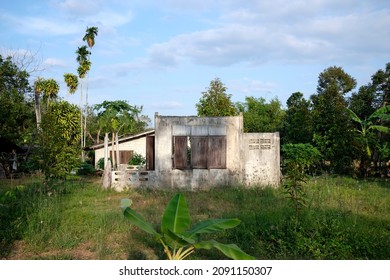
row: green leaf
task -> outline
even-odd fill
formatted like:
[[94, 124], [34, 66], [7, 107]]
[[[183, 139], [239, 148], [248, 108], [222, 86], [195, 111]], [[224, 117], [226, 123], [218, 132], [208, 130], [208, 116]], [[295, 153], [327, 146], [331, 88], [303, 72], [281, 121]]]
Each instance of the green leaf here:
[[388, 127], [377, 125], [372, 125], [374, 126], [370, 126], [369, 129], [373, 129], [384, 133], [390, 133], [390, 128]]
[[180, 246], [186, 246], [192, 244], [194, 244], [196, 241], [193, 239], [178, 233], [175, 233], [169, 230], [168, 231], [166, 234], [167, 238], [168, 236], [170, 240], [169, 241], [171, 240], [178, 244]]
[[349, 108], [345, 108], [347, 112], [348, 112], [350, 116], [355, 122], [362, 123], [362, 120], [351, 110]]
[[209, 250], [210, 249], [215, 248], [222, 252], [223, 254], [232, 259], [237, 260], [254, 260], [255, 258], [242, 251], [237, 245], [233, 244], [223, 244], [213, 240], [209, 241], [203, 241], [193, 245], [197, 249], [205, 249]]
[[138, 214], [133, 210], [130, 208], [128, 207], [124, 209], [123, 213], [126, 218], [130, 220], [130, 222], [139, 228], [148, 233], [151, 234], [157, 238], [161, 238], [161, 235], [157, 232], [155, 230], [152, 225], [144, 220], [143, 217]]
[[373, 118], [383, 118], [383, 114], [390, 114], [390, 105], [389, 105], [382, 107], [378, 109], [369, 117], [370, 119]]
[[209, 220], [203, 221], [197, 224], [187, 231], [187, 233], [191, 236], [202, 233], [211, 233], [221, 231], [227, 229], [233, 228], [240, 224], [241, 221], [238, 219], [212, 219], [214, 220]]
[[176, 194], [171, 200], [168, 204], [164, 212], [161, 224], [161, 231], [166, 234], [169, 230], [175, 233], [182, 233], [189, 228], [190, 221], [190, 217], [187, 204], [185, 199], [182, 194]]

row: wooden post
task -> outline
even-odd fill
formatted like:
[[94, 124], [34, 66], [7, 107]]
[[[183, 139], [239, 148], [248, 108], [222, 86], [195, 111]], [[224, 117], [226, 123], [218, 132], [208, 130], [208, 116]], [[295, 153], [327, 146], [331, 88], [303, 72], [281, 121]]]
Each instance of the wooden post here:
[[116, 143], [116, 156], [117, 170], [119, 170], [120, 162], [119, 146], [119, 142], [118, 133], [116, 133], [115, 141]]
[[104, 168], [106, 167], [108, 160], [108, 153], [109, 155], [108, 148], [108, 133], [105, 133], [104, 144]]

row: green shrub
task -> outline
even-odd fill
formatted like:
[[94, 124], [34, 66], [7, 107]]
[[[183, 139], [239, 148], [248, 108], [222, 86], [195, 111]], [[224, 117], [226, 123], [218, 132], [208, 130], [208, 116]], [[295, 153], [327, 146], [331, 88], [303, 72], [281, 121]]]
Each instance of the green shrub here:
[[144, 158], [141, 154], [135, 153], [134, 153], [132, 157], [129, 161], [128, 164], [131, 165], [144, 165], [146, 162], [145, 156]]
[[77, 171], [77, 174], [80, 175], [91, 175], [96, 173], [96, 170], [92, 164], [86, 163], [82, 163]]
[[283, 189], [291, 205], [294, 209], [297, 216], [302, 209], [302, 208], [306, 207], [306, 193], [304, 188], [304, 184], [306, 181], [306, 173], [316, 166], [320, 159], [320, 154], [318, 150], [310, 144], [286, 144], [282, 146], [283, 161], [282, 159], [282, 167], [284, 175]]
[[317, 148], [316, 148], [310, 144], [305, 144], [299, 143], [301, 144], [288, 144], [282, 145], [281, 149], [282, 155], [282, 167], [285, 171], [293, 165], [297, 167], [301, 172], [305, 172], [310, 173], [314, 172], [319, 163], [321, 159], [321, 155]]
[[[101, 158], [97, 161], [96, 165], [96, 169], [100, 170], [104, 170], [104, 158]], [[110, 160], [112, 164], [111, 158], [108, 158], [109, 162]]]

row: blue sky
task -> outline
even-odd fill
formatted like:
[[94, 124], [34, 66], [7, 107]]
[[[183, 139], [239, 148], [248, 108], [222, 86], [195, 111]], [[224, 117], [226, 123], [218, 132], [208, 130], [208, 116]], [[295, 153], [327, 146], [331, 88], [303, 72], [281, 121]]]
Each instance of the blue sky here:
[[66, 87], [63, 81], [63, 73], [77, 73], [76, 48], [85, 44], [82, 40], [87, 27], [95, 26], [100, 29], [91, 56], [92, 66], [89, 76], [89, 104], [98, 104], [105, 100], [127, 100], [131, 105], [143, 106], [143, 113], [152, 118], [156, 111], [161, 115], [196, 115], [195, 105], [213, 78], [219, 77], [226, 86], [234, 101], [244, 101], [246, 96], [262, 97], [268, 100], [276, 97], [284, 104], [292, 92], [301, 91], [307, 98], [315, 92], [319, 73], [331, 66], [340, 66], [358, 81], [358, 87], [369, 82], [371, 75], [390, 61], [390, 3], [386, 0], [314, 0], [310, 1], [296, 0], [251, 1], [245, 0], [135, 0], [131, 1], [113, 0], [59, 0], [15, 0], [0, 2], [0, 51], [2, 55], [12, 54], [27, 61], [31, 54], [35, 58], [25, 67], [42, 69], [32, 73], [32, 80], [38, 76], [57, 79], [61, 87], [60, 96], [74, 103], [79, 104], [79, 90], [74, 96], [66, 97]]

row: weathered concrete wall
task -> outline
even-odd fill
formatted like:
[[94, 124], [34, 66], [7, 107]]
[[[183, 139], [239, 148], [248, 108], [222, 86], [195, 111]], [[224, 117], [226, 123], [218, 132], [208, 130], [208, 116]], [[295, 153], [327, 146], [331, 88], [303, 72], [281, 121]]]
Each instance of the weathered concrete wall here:
[[[228, 185], [240, 182], [241, 157], [240, 156], [240, 137], [243, 127], [242, 116], [232, 117], [209, 117], [205, 118], [195, 117], [183, 117], [161, 116], [155, 115], [155, 173], [156, 183], [161, 186], [182, 187], [198, 188], [207, 187], [218, 185]], [[172, 148], [172, 140], [173, 136], [226, 136], [226, 169], [191, 169], [185, 170], [173, 169]]]
[[[161, 116], [155, 115], [155, 171], [148, 171], [148, 179], [141, 184], [145, 186], [185, 188], [208, 188], [214, 186], [239, 185], [269, 185], [278, 186], [280, 179], [280, 162], [279, 133], [243, 133], [243, 115], [231, 117], [207, 117], [203, 118], [195, 117], [185, 117]], [[226, 169], [189, 169], [181, 170], [173, 168], [173, 145], [172, 140], [174, 136], [226, 136]]]
[[243, 168], [243, 181], [244, 185], [267, 185], [278, 186], [280, 182], [280, 142], [279, 133], [246, 133], [242, 135], [243, 142], [242, 140]]

